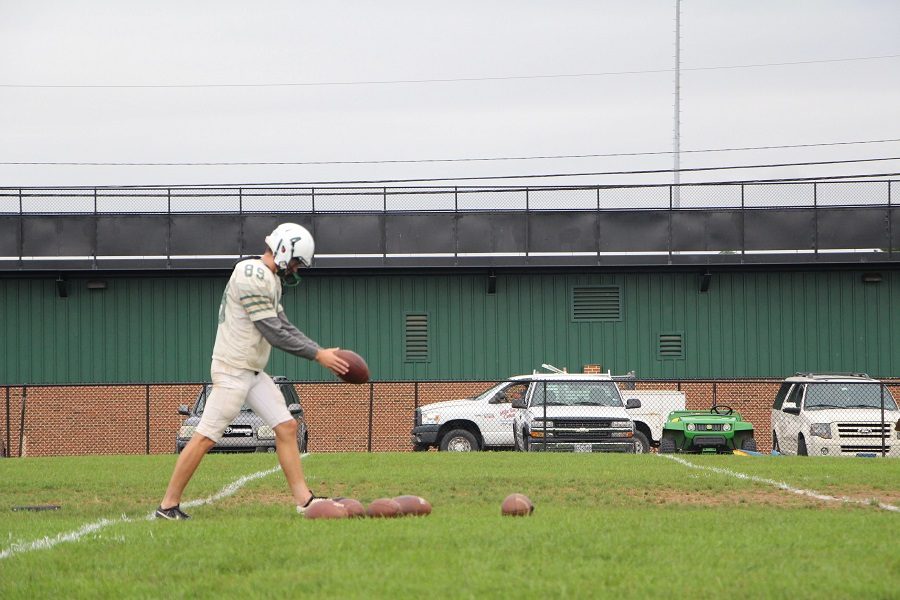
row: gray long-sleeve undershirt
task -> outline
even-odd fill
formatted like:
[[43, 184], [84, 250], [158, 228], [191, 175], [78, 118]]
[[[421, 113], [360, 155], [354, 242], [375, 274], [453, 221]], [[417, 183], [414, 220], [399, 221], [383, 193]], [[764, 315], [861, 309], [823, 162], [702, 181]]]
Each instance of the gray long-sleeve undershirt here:
[[287, 318], [284, 312], [279, 312], [277, 318], [273, 317], [257, 320], [254, 324], [266, 340], [273, 346], [289, 353], [312, 361], [320, 349], [319, 345], [296, 328]]

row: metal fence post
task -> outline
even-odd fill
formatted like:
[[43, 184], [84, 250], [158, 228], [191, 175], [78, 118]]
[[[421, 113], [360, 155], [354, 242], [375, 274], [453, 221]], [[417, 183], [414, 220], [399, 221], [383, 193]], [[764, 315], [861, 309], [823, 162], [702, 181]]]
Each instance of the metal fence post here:
[[26, 408], [27, 386], [23, 385], [22, 388], [22, 401], [20, 421], [19, 450], [18, 455], [21, 459], [23, 450], [25, 421]]
[[6, 409], [5, 413], [6, 423], [5, 450], [5, 455], [9, 456], [11, 452], [11, 444], [10, 413], [10, 386], [6, 386]]
[[17, 246], [18, 248], [18, 265], [21, 270], [24, 266], [24, 224], [23, 201], [23, 196], [21, 188], [18, 191], [18, 198], [19, 212], [18, 216], [19, 222], [19, 237]]
[[817, 195], [818, 187], [816, 183], [813, 183], [813, 205], [814, 229], [813, 233], [814, 237], [813, 241], [815, 258], [818, 259], [819, 240], [818, 223], [818, 216]]
[[95, 187], [93, 190], [93, 239], [92, 243], [93, 255], [93, 268], [97, 269], [97, 258], [99, 242], [98, 241], [99, 232], [98, 199], [97, 190]]
[[673, 254], [672, 245], [673, 237], [672, 233], [673, 221], [673, 209], [674, 203], [673, 199], [674, 191], [674, 186], [670, 185], [669, 188], [669, 208], [668, 213], [667, 236], [668, 264], [672, 264], [672, 258]]
[[880, 430], [881, 436], [881, 452], [883, 459], [886, 455], [886, 429], [887, 429], [885, 421], [885, 384], [882, 382], [880, 386], [881, 398], [880, 408], [881, 408]]
[[370, 382], [369, 385], [369, 402], [368, 425], [367, 448], [367, 452], [372, 452], [373, 423], [374, 397], [374, 384]]
[[150, 453], [150, 386], [148, 383], [145, 387], [145, 421], [146, 443], [146, 454], [149, 455]]
[[887, 219], [888, 241], [888, 254], [891, 259], [893, 256], [893, 242], [892, 219], [892, 205], [891, 192], [892, 182], [887, 180], [887, 202], [888, 208], [887, 213], [888, 217]]

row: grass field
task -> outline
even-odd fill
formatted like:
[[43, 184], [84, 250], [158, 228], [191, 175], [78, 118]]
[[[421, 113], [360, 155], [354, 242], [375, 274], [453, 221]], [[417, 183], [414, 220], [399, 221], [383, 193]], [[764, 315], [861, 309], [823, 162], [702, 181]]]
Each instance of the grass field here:
[[[329, 454], [308, 456], [304, 464], [315, 491], [367, 500], [410, 492], [430, 499], [434, 509], [430, 517], [384, 520], [308, 521], [295, 514], [280, 471], [252, 480], [232, 495], [189, 510], [195, 518], [186, 522], [157, 522], [145, 518], [157, 504], [174, 463], [175, 456], [129, 456], [0, 460], [0, 553], [0, 598], [51, 597], [261, 597], [402, 598], [661, 597], [734, 596], [744, 598], [900, 598], [900, 513], [879, 509], [877, 502], [900, 506], [900, 460], [702, 456], [686, 457], [692, 464], [748, 474], [833, 496], [861, 499], [864, 503], [826, 502], [714, 471], [694, 469], [654, 455], [623, 456], [493, 453], [431, 453], [395, 454]], [[271, 469], [277, 463], [271, 455], [210, 455], [187, 490], [186, 500], [210, 497], [243, 476]], [[537, 508], [531, 518], [500, 517], [499, 505], [514, 490], [530, 495]], [[32, 550], [31, 542], [75, 531], [101, 519], [117, 521], [72, 541]], [[49, 512], [12, 512], [13, 505], [61, 504], [61, 510]]]

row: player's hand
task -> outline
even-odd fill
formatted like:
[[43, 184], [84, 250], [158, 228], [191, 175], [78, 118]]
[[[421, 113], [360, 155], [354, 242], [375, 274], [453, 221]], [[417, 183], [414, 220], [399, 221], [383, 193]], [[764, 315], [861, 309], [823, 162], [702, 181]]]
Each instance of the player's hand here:
[[339, 357], [335, 352], [340, 349], [336, 347], [334, 348], [320, 349], [316, 355], [315, 360], [324, 367], [334, 372], [335, 374], [340, 375], [346, 374], [349, 370], [349, 364], [343, 359]]

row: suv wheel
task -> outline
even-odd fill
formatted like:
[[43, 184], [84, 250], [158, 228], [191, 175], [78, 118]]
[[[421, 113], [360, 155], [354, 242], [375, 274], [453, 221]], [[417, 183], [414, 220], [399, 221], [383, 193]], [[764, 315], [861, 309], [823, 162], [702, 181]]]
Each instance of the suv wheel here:
[[797, 452], [798, 456], [807, 456], [808, 454], [805, 438], [801, 434], [798, 438]]
[[664, 435], [660, 441], [659, 452], [664, 454], [673, 453], [676, 451], [675, 440], [672, 438]]
[[439, 449], [442, 451], [452, 451], [461, 452], [478, 451], [479, 447], [478, 442], [474, 434], [467, 430], [463, 429], [455, 429], [446, 433], [441, 440]]
[[635, 453], [648, 453], [650, 450], [650, 443], [647, 437], [641, 432], [636, 430], [634, 433]]
[[741, 450], [756, 452], [757, 450], [757, 446], [755, 438], [751, 437], [749, 438], [745, 438], [741, 443]]

